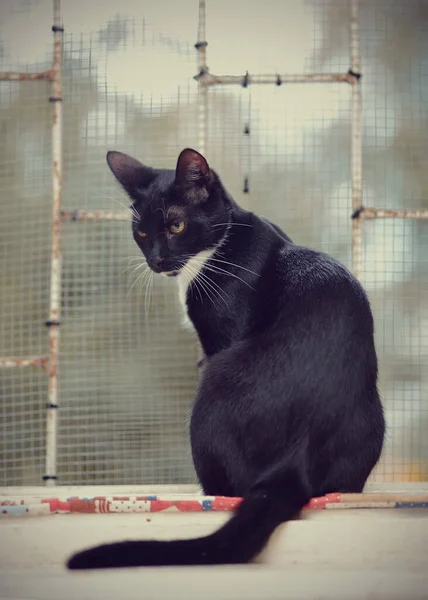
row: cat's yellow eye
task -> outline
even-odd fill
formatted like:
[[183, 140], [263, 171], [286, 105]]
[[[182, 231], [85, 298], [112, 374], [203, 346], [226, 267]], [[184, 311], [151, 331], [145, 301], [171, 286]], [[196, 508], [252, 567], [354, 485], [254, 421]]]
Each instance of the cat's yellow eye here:
[[183, 221], [178, 221], [180, 222], [175, 222], [170, 225], [169, 229], [171, 233], [176, 234], [183, 232], [183, 231], [185, 228], [185, 222]]
[[146, 238], [147, 236], [147, 234], [143, 232], [139, 231], [136, 232], [138, 236], [142, 238]]

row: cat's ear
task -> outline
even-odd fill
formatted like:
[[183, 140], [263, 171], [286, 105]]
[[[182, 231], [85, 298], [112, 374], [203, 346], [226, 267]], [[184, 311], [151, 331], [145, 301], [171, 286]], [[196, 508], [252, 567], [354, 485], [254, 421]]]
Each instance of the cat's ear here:
[[143, 190], [152, 182], [156, 175], [153, 169], [145, 166], [137, 160], [126, 154], [115, 151], [109, 151], [106, 156], [107, 162], [112, 172], [120, 183], [132, 198], [137, 199], [139, 189]]
[[198, 152], [189, 148], [185, 148], [180, 154], [177, 162], [175, 182], [182, 190], [185, 198], [190, 202], [196, 203], [205, 201], [209, 195], [209, 187], [213, 180], [213, 176], [209, 166], [205, 158]]

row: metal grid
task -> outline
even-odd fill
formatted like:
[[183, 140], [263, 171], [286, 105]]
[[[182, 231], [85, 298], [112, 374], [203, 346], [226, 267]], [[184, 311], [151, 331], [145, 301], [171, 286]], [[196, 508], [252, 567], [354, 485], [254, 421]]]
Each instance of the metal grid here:
[[[56, 373], [60, 285], [59, 270], [59, 218], [61, 187], [61, 127], [62, 121], [61, 88], [62, 38], [59, 0], [53, 3], [53, 55], [51, 68], [42, 67], [39, 71], [14, 72], [9, 70], [0, 74], [0, 81], [17, 82], [6, 90], [2, 89], [2, 97], [6, 99], [7, 113], [3, 115], [4, 127], [10, 138], [6, 138], [4, 168], [6, 185], [10, 186], [10, 195], [2, 206], [4, 212], [2, 244], [5, 251], [2, 255], [6, 284], [2, 291], [2, 296], [10, 306], [10, 317], [3, 320], [5, 331], [6, 352], [13, 348], [15, 356], [0, 357], [0, 366], [7, 370], [2, 375], [2, 430], [1, 453], [5, 466], [4, 483], [29, 481], [42, 478], [49, 481], [56, 473], [56, 412], [57, 404]], [[32, 369], [40, 366], [48, 372], [48, 390], [42, 390], [40, 373], [18, 373], [14, 369]], [[46, 81], [51, 83], [50, 97], [51, 111], [39, 86]], [[49, 325], [49, 347], [45, 342], [46, 331], [41, 335], [44, 324]], [[31, 106], [23, 118], [20, 110], [30, 99]], [[44, 240], [48, 231], [44, 225], [50, 221], [53, 235]], [[48, 121], [52, 122], [50, 143], [46, 135]], [[13, 184], [21, 173], [23, 182], [19, 189]], [[20, 254], [19, 268], [16, 267], [15, 252]], [[12, 147], [15, 151], [9, 159], [8, 153]], [[46, 196], [51, 199], [49, 203], [42, 202]], [[15, 144], [8, 141], [15, 135]], [[14, 228], [7, 226], [10, 218]], [[50, 259], [50, 288], [48, 273]], [[50, 307], [46, 321], [46, 307]], [[27, 127], [37, 121], [36, 127]], [[44, 158], [50, 155], [49, 164]], [[34, 155], [40, 158], [34, 162]]]
[[[156, 53], [171, 53], [171, 40], [155, 34], [143, 21], [116, 18], [97, 35], [83, 35], [77, 45], [73, 37], [65, 40], [65, 54], [70, 59], [64, 70], [65, 97], [82, 99], [81, 112], [65, 123], [65, 139], [70, 141], [70, 149], [65, 148], [66, 170], [70, 175], [64, 182], [63, 225], [63, 317], [61, 351], [61, 413], [58, 453], [58, 469], [63, 483], [167, 483], [194, 481], [186, 424], [197, 377], [195, 343], [180, 327], [178, 300], [170, 295], [164, 281], [156, 281], [151, 303], [132, 271], [138, 252], [129, 233], [129, 201], [115, 183], [105, 164], [105, 150], [113, 148], [151, 158], [158, 166], [168, 166], [175, 158], [177, 146], [196, 141], [196, 127], [193, 121], [195, 91], [188, 81], [157, 98], [144, 94], [144, 87], [122, 95], [105, 73], [112, 68], [111, 43], [123, 44], [148, 61], [156, 60]], [[194, 52], [186, 46], [174, 47], [189, 72], [194, 70]], [[123, 65], [118, 62], [119, 70], [114, 71], [120, 88]], [[71, 137], [79, 126], [81, 135]]]
[[[374, 481], [419, 481], [428, 479], [428, 448], [424, 432], [427, 426], [426, 381], [427, 364], [424, 301], [427, 282], [420, 245], [426, 237], [423, 221], [428, 218], [424, 192], [427, 188], [420, 149], [426, 146], [423, 92], [427, 85], [427, 56], [423, 54], [422, 38], [427, 16], [422, 3], [381, 2], [361, 3], [362, 16], [358, 0], [315, 2], [315, 22], [328, 25], [314, 45], [314, 65], [329, 57], [328, 72], [283, 75], [275, 73], [254, 75], [248, 72], [235, 76], [211, 74], [206, 63], [207, 57], [203, 40], [199, 37], [199, 84], [207, 90], [201, 97], [208, 126], [207, 141], [211, 142], [218, 108], [209, 96], [228, 98], [221, 88], [238, 85], [246, 91], [255, 85], [278, 86], [277, 91], [249, 92], [246, 102], [239, 94], [241, 130], [247, 140], [240, 154], [242, 159], [236, 169], [242, 173], [242, 203], [276, 221], [301, 242], [324, 249], [351, 266], [354, 273], [365, 283], [372, 301], [376, 319], [381, 378], [380, 385], [388, 420], [388, 434], [383, 458], [372, 477]], [[329, 108], [312, 105], [313, 113], [305, 116], [309, 126], [301, 139], [292, 130], [304, 111], [306, 83], [316, 83], [318, 91], [327, 81], [326, 91], [330, 96]], [[370, 182], [384, 189], [384, 207], [373, 208], [377, 201], [363, 183], [363, 135], [367, 144], [366, 157]], [[417, 170], [417, 185], [400, 181], [402, 196], [391, 192], [386, 169], [380, 173], [375, 170], [393, 163], [398, 173], [390, 173], [395, 180]], [[367, 89], [370, 105], [363, 121], [360, 46], [361, 39], [369, 58]], [[300, 103], [295, 115], [287, 115], [283, 127], [274, 106], [284, 113], [291, 103], [283, 86], [305, 83], [295, 91]], [[390, 127], [396, 132], [406, 130], [406, 140], [396, 139], [395, 156], [387, 156], [378, 138], [391, 137]], [[348, 99], [331, 87], [339, 83], [352, 85]], [[391, 118], [388, 83], [399, 99]], [[342, 72], [345, 43], [348, 47], [349, 70]], [[284, 135], [292, 137], [292, 157], [287, 155]], [[402, 333], [392, 342], [384, 332], [397, 330]], [[329, 109], [339, 116], [333, 126], [326, 113]], [[399, 67], [388, 78], [388, 68], [399, 59]], [[231, 157], [227, 153], [218, 157], [219, 162], [227, 164]], [[200, 21], [205, 20], [204, 2], [200, 2]], [[374, 220], [378, 225], [374, 230], [364, 222]], [[298, 194], [299, 204], [286, 202]], [[404, 290], [404, 284], [409, 278], [414, 284]], [[404, 37], [412, 31], [413, 45]], [[411, 313], [400, 326], [404, 311]], [[418, 59], [418, 71], [409, 67]], [[414, 138], [418, 147], [409, 151]], [[381, 54], [390, 51], [393, 59]], [[297, 160], [301, 144], [301, 161]], [[274, 99], [282, 93], [281, 101]]]
[[[192, 64], [192, 48], [158, 37], [142, 22], [117, 17], [95, 36], [64, 37], [64, 105], [65, 115], [62, 227], [53, 227], [53, 249], [47, 236], [46, 252], [51, 252], [50, 351], [45, 351], [41, 320], [32, 310], [27, 327], [37, 327], [37, 335], [27, 335], [20, 310], [13, 304], [1, 367], [21, 367], [4, 369], [4, 397], [17, 398], [12, 411], [4, 406], [4, 483], [37, 483], [41, 474], [52, 484], [58, 472], [62, 483], [188, 482], [193, 479], [185, 423], [196, 380], [196, 343], [180, 330], [176, 300], [164, 283], [158, 284], [153, 303], [144, 310], [145, 299], [136, 285], [127, 299], [123, 291], [130, 287], [124, 270], [128, 256], [136, 254], [128, 232], [126, 202], [105, 170], [100, 171], [106, 147], [150, 157], [150, 163], [169, 167], [181, 146], [193, 145], [204, 151], [238, 201], [278, 222], [298, 241], [326, 250], [353, 268], [369, 290], [377, 323], [377, 342], [381, 360], [381, 389], [390, 422], [386, 455], [374, 475], [375, 480], [428, 480], [428, 448], [424, 444], [427, 387], [426, 246], [423, 167], [418, 172], [418, 185], [402, 185], [409, 193], [381, 198], [371, 190], [388, 189], [387, 173], [381, 168], [391, 162], [379, 142], [381, 132], [398, 136], [400, 123], [408, 125], [407, 145], [420, 148], [427, 140], [420, 125], [425, 117], [423, 91], [427, 82], [426, 62], [421, 58], [410, 90], [401, 82], [400, 98], [413, 103], [396, 108], [392, 127], [390, 117], [388, 75], [378, 51], [394, 47], [412, 24], [412, 36], [422, 40], [423, 22], [414, 36], [414, 20], [422, 15], [423, 3], [316, 1], [309, 7], [313, 19], [313, 52], [298, 75], [272, 69], [267, 59], [260, 61], [261, 69], [235, 76], [213, 74], [207, 69], [204, 2], [199, 3], [198, 62], [199, 95], [189, 82], [155, 102], [142, 94], [122, 94], [109, 82], [106, 73], [112, 48], [129, 44], [138, 55], [151, 52], [152, 59], [161, 46]], [[0, 80], [41, 79], [53, 83], [52, 96], [61, 95], [59, 70], [45, 65], [40, 75], [0, 74]], [[43, 290], [36, 303], [43, 313], [50, 300], [47, 295], [47, 259], [42, 270], [27, 265], [36, 289]], [[42, 432], [45, 376], [33, 367], [47, 368], [50, 381], [46, 440]], [[46, 235], [46, 205], [30, 220], [38, 235]], [[59, 354], [61, 420], [57, 442], [56, 364]], [[422, 158], [404, 155], [401, 170], [414, 173]], [[58, 222], [61, 191], [54, 170], [54, 223]], [[52, 152], [60, 157], [60, 113], [55, 120]], [[62, 31], [56, 30], [56, 65], [60, 65]], [[10, 94], [41, 83], [10, 83]], [[58, 345], [59, 291], [62, 291], [61, 348]], [[17, 342], [13, 318], [20, 318], [21, 347]], [[365, 89], [369, 100], [363, 121], [361, 89]], [[62, 283], [60, 286], [58, 243], [61, 229]], [[361, 80], [360, 40], [367, 57]], [[320, 101], [305, 113], [315, 92]], [[398, 138], [397, 152], [406, 148], [406, 139]], [[55, 22], [60, 29], [58, 0]], [[41, 468], [46, 441], [46, 466]]]
[[388, 434], [384, 460], [377, 470], [377, 476], [384, 481], [426, 481], [428, 477], [427, 468], [428, 449], [426, 432], [428, 427], [428, 332], [427, 328], [428, 274], [428, 233], [425, 222], [412, 219], [380, 219], [370, 221], [364, 225], [364, 283], [370, 294], [376, 324], [378, 345], [381, 349], [380, 360], [380, 386], [388, 418]]

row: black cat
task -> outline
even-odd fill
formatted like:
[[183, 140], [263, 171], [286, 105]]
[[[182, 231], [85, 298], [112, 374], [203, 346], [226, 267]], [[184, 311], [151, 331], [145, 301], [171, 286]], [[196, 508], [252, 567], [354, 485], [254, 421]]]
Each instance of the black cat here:
[[152, 169], [119, 152], [108, 152], [107, 159], [111, 170], [132, 199], [134, 212], [138, 215], [132, 226], [134, 237], [153, 272], [175, 276], [190, 319], [196, 329], [205, 354], [205, 366], [192, 411], [190, 430], [194, 466], [206, 495], [242, 496], [244, 500], [226, 525], [207, 537], [181, 541], [128, 541], [100, 546], [76, 554], [67, 562], [70, 570], [145, 565], [190, 565], [246, 562], [259, 553], [277, 526], [297, 514], [310, 498], [334, 492], [360, 492], [381, 453], [385, 428], [383, 412], [377, 389], [377, 360], [373, 337], [373, 321], [369, 303], [360, 283], [340, 264], [324, 254], [295, 245], [278, 227], [238, 206], [224, 189], [217, 174], [211, 170], [203, 156], [187, 148], [179, 156], [176, 170]]

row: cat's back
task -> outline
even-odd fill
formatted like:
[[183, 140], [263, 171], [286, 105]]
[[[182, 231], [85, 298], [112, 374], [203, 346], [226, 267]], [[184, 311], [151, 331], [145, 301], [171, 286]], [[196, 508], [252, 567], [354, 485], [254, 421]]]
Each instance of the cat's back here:
[[353, 283], [355, 279], [353, 275], [339, 262], [330, 256], [319, 251], [289, 243], [284, 243], [278, 250], [277, 262], [278, 270], [278, 274], [282, 281], [297, 288], [302, 287], [302, 291], [309, 286], [312, 287], [325, 284], [339, 284], [342, 282]]
[[256, 227], [259, 237], [258, 242], [262, 248], [268, 239], [266, 246], [271, 248], [265, 256], [265, 266], [262, 273], [262, 278], [266, 277], [268, 285], [272, 283], [278, 290], [300, 296], [306, 296], [312, 294], [325, 292], [334, 294], [346, 290], [363, 304], [367, 304], [367, 297], [360, 283], [350, 271], [341, 263], [329, 255], [319, 251], [295, 244], [281, 229], [266, 219], [252, 214], [252, 222]]
[[331, 256], [315, 250], [292, 244], [285, 243], [278, 250], [276, 265], [276, 274], [281, 285], [286, 291], [298, 296], [316, 295], [321, 296], [328, 294], [340, 299], [340, 293], [344, 294], [347, 301], [350, 297], [354, 297], [356, 301], [368, 305], [367, 297], [360, 283], [350, 271], [342, 264]]
[[368, 298], [361, 284], [349, 270], [337, 260], [321, 252], [285, 242], [277, 251], [274, 279], [277, 287], [277, 325], [281, 322], [295, 325], [301, 321], [318, 327], [325, 333], [327, 328], [332, 333], [341, 334], [346, 337], [352, 331], [358, 331], [358, 336], [366, 334], [371, 337], [373, 333], [373, 319]]

